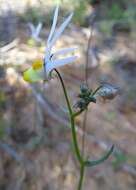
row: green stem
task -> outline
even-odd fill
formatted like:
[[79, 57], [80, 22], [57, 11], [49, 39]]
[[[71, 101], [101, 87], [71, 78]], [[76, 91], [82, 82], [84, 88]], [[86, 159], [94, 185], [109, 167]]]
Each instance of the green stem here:
[[71, 124], [72, 136], [75, 150], [77, 158], [81, 166], [84, 162], [79, 149], [76, 135], [75, 122], [75, 116], [74, 118], [71, 114], [70, 118]]
[[75, 151], [77, 158], [81, 166], [83, 164], [84, 162], [81, 155], [77, 140], [75, 125], [75, 115], [74, 117], [73, 113], [70, 103], [67, 93], [65, 86], [65, 85], [61, 76], [59, 72], [55, 69], [56, 72], [60, 80], [63, 90], [67, 105], [69, 111], [70, 123], [71, 123], [72, 137]]
[[92, 94], [93, 97], [99, 90], [100, 88], [101, 90], [102, 86], [101, 84]]
[[59, 72], [55, 69], [56, 72], [60, 80], [64, 94], [66, 101], [69, 112], [70, 122], [71, 124], [72, 136], [75, 152], [78, 160], [80, 164], [80, 176], [78, 186], [78, 190], [81, 190], [82, 188], [84, 174], [85, 168], [85, 162], [81, 155], [80, 149], [79, 148], [76, 134], [75, 121], [75, 117], [80, 114], [83, 110], [76, 113], [73, 113], [69, 99], [67, 93], [65, 86], [65, 85], [61, 76]]
[[82, 188], [83, 180], [85, 168], [85, 166], [86, 165], [82, 164], [80, 170], [80, 177], [78, 186], [78, 190], [81, 190]]
[[62, 78], [60, 74], [57, 70], [58, 69], [54, 69], [58, 76], [61, 83], [64, 94], [66, 101], [69, 112], [69, 114], [71, 117], [73, 113], [72, 110], [69, 99], [67, 93], [65, 86], [65, 85]]
[[84, 110], [80, 110], [80, 111], [73, 113], [73, 117], [76, 117], [81, 114]]

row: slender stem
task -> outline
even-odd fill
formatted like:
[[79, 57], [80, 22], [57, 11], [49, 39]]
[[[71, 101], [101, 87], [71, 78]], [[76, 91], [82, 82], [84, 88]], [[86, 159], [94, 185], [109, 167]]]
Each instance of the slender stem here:
[[[90, 30], [90, 34], [87, 46], [86, 57], [85, 73], [85, 82], [88, 87], [88, 72], [89, 58], [89, 52], [92, 40], [93, 31], [92, 27]], [[83, 132], [82, 141], [82, 150], [81, 148], [82, 154], [83, 159], [85, 155], [84, 156], [85, 152], [85, 146], [84, 148], [85, 144], [85, 134], [87, 127], [87, 116], [88, 110], [85, 110], [84, 116], [83, 119], [82, 128]]]
[[102, 87], [102, 85], [100, 85], [92, 94], [93, 97]]
[[62, 86], [64, 94], [66, 101], [69, 112], [70, 117], [73, 113], [72, 110], [69, 99], [67, 93], [65, 86], [65, 85], [62, 78], [60, 74], [57, 70], [58, 69], [54, 69], [56, 72], [58, 76]]
[[67, 93], [65, 86], [65, 85], [61, 76], [59, 72], [55, 69], [56, 72], [60, 80], [63, 90], [67, 105], [69, 112], [71, 127], [72, 133], [72, 137], [75, 150], [76, 155], [78, 160], [81, 166], [83, 164], [84, 162], [81, 155], [77, 140], [75, 125], [75, 115], [74, 117], [73, 113], [70, 103]]
[[82, 146], [81, 150], [82, 152], [82, 156], [85, 157], [85, 135], [87, 123], [87, 116], [88, 110], [86, 109], [84, 113], [83, 124], [83, 133], [82, 142]]
[[[85, 82], [88, 87], [88, 71], [89, 57], [88, 59], [89, 55], [89, 52], [90, 46], [92, 39], [93, 30], [90, 31], [90, 36], [88, 41], [88, 45], [87, 49], [86, 58], [85, 75]], [[84, 118], [83, 123], [83, 130], [82, 145], [82, 156], [84, 161], [84, 154], [85, 150], [84, 152], [85, 140], [85, 133], [86, 129], [87, 113], [89, 111], [85, 110]], [[85, 165], [83, 162], [80, 167], [81, 167], [80, 170], [80, 177], [78, 186], [78, 190], [81, 190], [82, 188], [84, 173], [85, 169]], [[79, 110], [81, 111], [74, 113], [75, 117], [81, 114], [83, 110]]]
[[81, 111], [75, 112], [73, 113], [73, 117], [76, 117], [81, 114], [84, 110], [79, 110]]
[[81, 190], [82, 188], [84, 175], [85, 167], [85, 162], [83, 158], [82, 157], [78, 144], [76, 133], [75, 122], [75, 118], [77, 115], [81, 113], [82, 112], [73, 113], [69, 99], [67, 93], [65, 86], [65, 85], [61, 76], [59, 72], [55, 69], [56, 72], [60, 80], [63, 90], [67, 105], [69, 112], [71, 127], [72, 133], [72, 137], [75, 150], [76, 155], [78, 160], [80, 164], [80, 176], [78, 185], [78, 189], [76, 190]]
[[83, 181], [84, 173], [85, 169], [85, 165], [83, 164], [82, 163], [80, 170], [80, 177], [78, 185], [78, 190], [81, 190], [82, 189]]
[[88, 72], [89, 58], [89, 52], [92, 40], [93, 30], [92, 28], [94, 27], [92, 27], [90, 30], [90, 35], [88, 41], [87, 47], [86, 58], [85, 72], [85, 81], [88, 86]]
[[71, 120], [71, 124], [72, 136], [74, 145], [77, 158], [80, 164], [80, 165], [84, 163], [82, 162], [84, 162], [79, 149], [76, 135], [75, 123], [75, 119], [72, 115], [70, 118]]

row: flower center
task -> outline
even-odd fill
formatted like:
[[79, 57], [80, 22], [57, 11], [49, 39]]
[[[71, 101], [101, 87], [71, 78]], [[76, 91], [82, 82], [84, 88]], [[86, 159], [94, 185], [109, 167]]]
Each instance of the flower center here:
[[32, 67], [34, 70], [38, 70], [42, 68], [43, 64], [43, 60], [39, 59], [37, 59], [37, 61], [36, 59], [32, 65]]

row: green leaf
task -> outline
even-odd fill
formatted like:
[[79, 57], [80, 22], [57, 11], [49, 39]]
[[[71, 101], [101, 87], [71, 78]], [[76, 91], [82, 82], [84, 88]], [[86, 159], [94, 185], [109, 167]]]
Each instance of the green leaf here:
[[113, 153], [114, 147], [114, 145], [112, 145], [112, 147], [110, 149], [104, 156], [97, 160], [92, 161], [88, 160], [85, 162], [85, 165], [89, 167], [95, 166], [102, 163], [109, 158], [109, 156]]

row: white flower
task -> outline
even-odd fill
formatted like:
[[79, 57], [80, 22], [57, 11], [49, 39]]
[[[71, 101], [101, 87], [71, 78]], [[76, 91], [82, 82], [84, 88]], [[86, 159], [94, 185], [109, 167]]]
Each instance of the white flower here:
[[35, 40], [37, 42], [41, 42], [42, 40], [39, 36], [40, 32], [42, 28], [42, 24], [40, 21], [37, 26], [33, 26], [35, 25], [32, 23], [28, 23], [29, 29], [30, 27], [31, 34], [31, 38]]
[[35, 82], [42, 79], [43, 80], [47, 79], [47, 78], [53, 69], [55, 69], [59, 67], [67, 64], [74, 61], [78, 57], [76, 56], [71, 56], [66, 58], [60, 59], [56, 59], [56, 56], [61, 55], [63, 55], [67, 53], [73, 52], [76, 48], [66, 48], [58, 51], [54, 53], [52, 53], [52, 49], [56, 42], [59, 38], [71, 20], [73, 15], [74, 14], [70, 14], [57, 30], [56, 32], [56, 28], [58, 15], [59, 7], [57, 6], [55, 10], [52, 26], [50, 31], [49, 36], [47, 40], [47, 46], [45, 50], [45, 52], [44, 61], [40, 60], [36, 60], [33, 64], [31, 68], [24, 72], [24, 79], [27, 81], [31, 82]]

